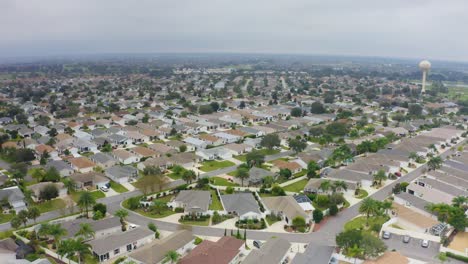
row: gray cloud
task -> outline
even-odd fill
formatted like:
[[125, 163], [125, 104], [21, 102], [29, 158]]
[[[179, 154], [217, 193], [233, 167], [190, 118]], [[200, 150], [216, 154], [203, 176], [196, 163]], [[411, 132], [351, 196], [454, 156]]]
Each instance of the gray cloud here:
[[405, 57], [437, 59], [468, 60], [468, 28], [468, 17], [465, 13], [468, 8], [467, 0], [394, 0], [388, 1], [368, 0], [154, 0], [8, 0], [0, 0], [0, 56], [43, 55], [55, 55], [89, 53], [202, 52], [251, 52], [274, 53], [339, 54], [349, 55]]

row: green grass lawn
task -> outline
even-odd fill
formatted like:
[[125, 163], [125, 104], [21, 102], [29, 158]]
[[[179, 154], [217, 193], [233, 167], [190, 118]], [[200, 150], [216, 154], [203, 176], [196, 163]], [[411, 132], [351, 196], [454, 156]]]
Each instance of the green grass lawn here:
[[12, 214], [0, 214], [0, 224], [10, 222], [10, 220], [15, 216]]
[[[152, 211], [146, 211], [142, 208], [137, 208], [139, 209], [133, 210], [133, 211], [147, 217], [158, 219], [156, 218], [163, 218], [174, 214], [177, 213], [169, 208], [167, 208], [158, 214]], [[175, 195], [169, 195], [153, 200], [154, 201], [161, 201], [165, 203], [171, 201], [174, 196]], [[121, 203], [123, 207], [129, 210], [131, 210], [128, 206], [128, 199]]]
[[177, 180], [182, 178], [182, 176], [183, 175], [174, 173], [170, 173], [168, 174], [167, 175], [167, 176], [174, 180]]
[[366, 223], [366, 217], [364, 216], [360, 216], [351, 220], [344, 225], [344, 230], [361, 229], [366, 230], [376, 224], [380, 225], [380, 226], [387, 221], [390, 218], [382, 216], [372, 217], [369, 218], [369, 225], [367, 228]]
[[203, 221], [185, 221], [179, 220], [179, 223], [186, 225], [191, 225], [204, 226], [208, 226], [210, 221], [210, 218], [207, 219]]
[[[97, 200], [98, 199], [106, 197], [104, 196], [106, 195], [102, 192], [103, 191], [98, 190], [90, 192], [93, 197]], [[79, 199], [81, 194], [86, 191], [74, 191], [70, 194], [72, 199], [76, 202], [78, 202]]]
[[119, 193], [124, 193], [130, 191], [122, 185], [116, 182], [112, 181], [110, 183], [110, 187], [115, 191]]
[[284, 187], [282, 188], [287, 192], [294, 192], [298, 193], [302, 191], [303, 191], [304, 188], [308, 181], [308, 179], [303, 179], [301, 180], [291, 184]]
[[209, 210], [217, 210], [222, 211], [224, 209], [216, 193], [216, 190], [210, 190], [212, 199], [212, 202], [209, 207]]
[[[280, 152], [280, 150], [274, 149], [271, 150], [267, 149], [261, 149], [257, 151], [266, 156], [276, 154]], [[242, 155], [237, 156], [233, 157], [243, 162], [246, 162], [246, 158], [247, 154]]]
[[224, 168], [233, 166], [235, 165], [233, 162], [229, 161], [205, 161], [204, 163], [203, 161], [201, 168], [200, 166], [200, 170], [207, 172], [216, 170]]
[[359, 193], [356, 197], [356, 198], [361, 199], [362, 199], [368, 196], [368, 192], [362, 189], [359, 189]]
[[307, 171], [308, 170], [304, 169], [299, 172], [294, 174], [293, 173], [293, 178], [296, 178], [306, 175]]
[[265, 219], [267, 222], [269, 226], [270, 226], [275, 223], [279, 221], [280, 220], [276, 217], [272, 217], [269, 215], [268, 214], [265, 218]]
[[55, 199], [43, 202], [37, 203], [34, 205], [41, 211], [39, 212], [43, 213], [56, 210], [61, 209], [66, 207], [66, 203], [62, 199], [58, 198]]
[[234, 183], [227, 180], [223, 178], [219, 177], [214, 177], [209, 180], [211, 180], [213, 185], [222, 186], [233, 186], [231, 187], [240, 186], [236, 183]]

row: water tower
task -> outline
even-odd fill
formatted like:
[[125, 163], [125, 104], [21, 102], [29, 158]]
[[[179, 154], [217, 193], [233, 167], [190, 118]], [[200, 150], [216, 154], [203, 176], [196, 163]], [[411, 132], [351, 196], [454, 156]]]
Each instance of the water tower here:
[[423, 74], [422, 77], [422, 88], [421, 93], [424, 94], [426, 90], [426, 80], [427, 74], [430, 68], [431, 68], [431, 64], [429, 61], [425, 60], [424, 60], [419, 63], [419, 67]]

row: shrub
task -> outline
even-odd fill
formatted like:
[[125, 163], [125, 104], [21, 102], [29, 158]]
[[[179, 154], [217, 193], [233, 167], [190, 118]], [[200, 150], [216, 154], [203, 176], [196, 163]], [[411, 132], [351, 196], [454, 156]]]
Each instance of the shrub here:
[[227, 194], [233, 194], [234, 192], [234, 188], [230, 186], [225, 189], [227, 190], [225, 190]]
[[321, 222], [323, 218], [323, 214], [321, 210], [316, 209], [316, 210], [313, 211], [313, 219], [315, 223], [319, 223]]
[[455, 254], [451, 252], [446, 252], [446, 255], [451, 258], [455, 258], [454, 259], [462, 261], [468, 263], [468, 257], [467, 257], [460, 255]]
[[42, 200], [50, 200], [55, 198], [58, 197], [58, 189], [55, 184], [47, 184], [41, 191], [40, 189], [39, 199]]
[[184, 208], [180, 207], [177, 207], [173, 210], [177, 213], [183, 213], [184, 212]]
[[94, 212], [99, 211], [101, 212], [103, 216], [106, 215], [107, 210], [107, 206], [106, 205], [101, 203], [98, 203], [93, 206], [93, 210]]
[[222, 218], [216, 210], [213, 214], [212, 219], [213, 224], [216, 224], [221, 222], [222, 220]]
[[278, 185], [275, 185], [271, 190], [271, 194], [275, 196], [284, 196], [286, 195], [284, 189]]
[[100, 212], [102, 211], [95, 211], [93, 215], [93, 220], [98, 220], [103, 218], [105, 216]]
[[140, 205], [140, 198], [138, 197], [133, 197], [128, 199], [127, 204], [129, 208], [129, 209], [133, 210], [137, 209]]
[[330, 201], [328, 196], [324, 195], [317, 195], [316, 199], [315, 197], [315, 201], [319, 206], [323, 207], [327, 207]]
[[297, 217], [296, 217], [292, 220], [292, 224], [294, 228], [298, 229], [299, 228], [304, 227], [306, 226], [306, 222], [304, 218], [299, 216]]
[[199, 238], [201, 237], [196, 237], [194, 243], [196, 245], [198, 245], [203, 242], [203, 239]]
[[329, 213], [331, 216], [335, 216], [338, 212], [338, 208], [336, 204], [334, 204], [330, 206], [329, 209]]

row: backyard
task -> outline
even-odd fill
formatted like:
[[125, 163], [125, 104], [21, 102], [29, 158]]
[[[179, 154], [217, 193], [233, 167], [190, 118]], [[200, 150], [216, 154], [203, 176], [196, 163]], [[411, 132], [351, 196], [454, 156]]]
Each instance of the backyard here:
[[207, 172], [216, 170], [224, 168], [233, 166], [235, 165], [233, 162], [229, 161], [205, 161], [204, 163], [203, 161], [201, 168], [200, 166], [200, 170]]
[[209, 210], [219, 210], [219, 211], [223, 210], [223, 207], [216, 193], [216, 190], [210, 190], [211, 195], [212, 199], [212, 202], [209, 207]]
[[220, 186], [225, 186], [229, 187], [230, 186], [232, 187], [239, 186], [238, 184], [230, 181], [224, 178], [218, 177], [214, 177], [210, 178], [210, 180], [213, 185]]
[[57, 199], [54, 199], [47, 201], [37, 203], [36, 202], [34, 206], [38, 208], [41, 213], [43, 213], [55, 210], [61, 209], [66, 207], [66, 205], [65, 201], [59, 198], [55, 198]]
[[302, 192], [305, 186], [308, 182], [308, 179], [303, 179], [289, 185], [284, 186], [283, 189], [287, 192], [295, 192], [297, 193]]

